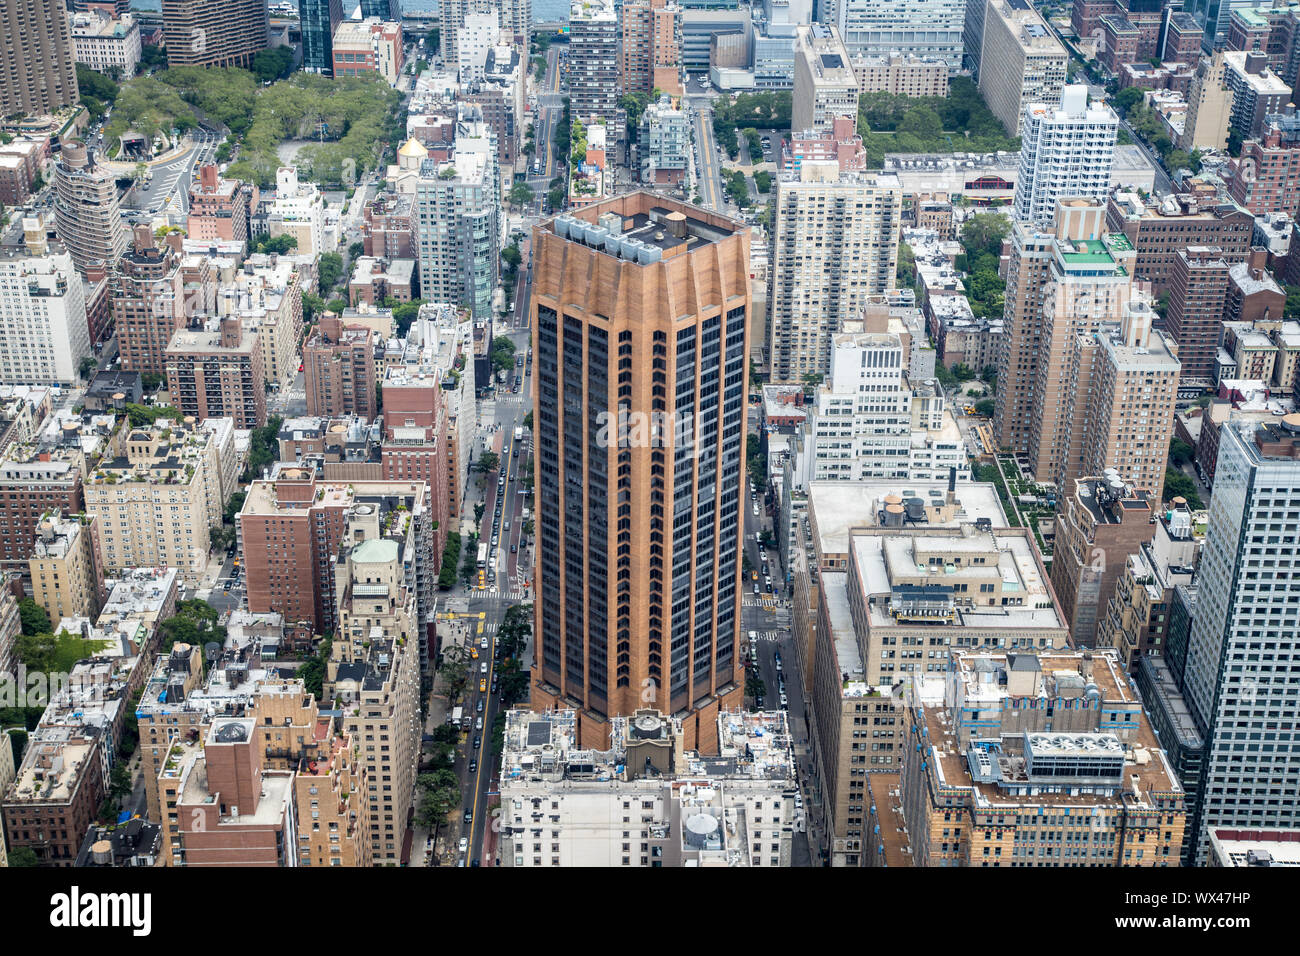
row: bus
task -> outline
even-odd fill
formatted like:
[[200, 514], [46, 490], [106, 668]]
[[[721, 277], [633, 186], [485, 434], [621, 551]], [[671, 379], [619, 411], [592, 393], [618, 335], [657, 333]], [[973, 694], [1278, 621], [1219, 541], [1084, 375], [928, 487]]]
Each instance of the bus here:
[[514, 441], [518, 442], [523, 440], [523, 432], [524, 431], [522, 427], [516, 427], [514, 431]]
[[478, 551], [477, 566], [480, 570], [486, 568], [487, 564], [489, 545], [486, 543], [480, 543]]

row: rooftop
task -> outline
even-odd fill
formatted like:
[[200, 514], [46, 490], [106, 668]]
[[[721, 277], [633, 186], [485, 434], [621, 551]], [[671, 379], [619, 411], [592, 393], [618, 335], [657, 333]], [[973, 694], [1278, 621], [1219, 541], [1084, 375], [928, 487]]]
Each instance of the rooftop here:
[[955, 528], [961, 523], [987, 521], [991, 527], [1006, 528], [1008, 524], [993, 483], [958, 481], [955, 487], [955, 506], [946, 505], [947, 482], [914, 482], [873, 480], [858, 482], [834, 481], [811, 481], [808, 485], [808, 508], [817, 537], [817, 549], [821, 555], [848, 554], [850, 529], [882, 527], [886, 498], [892, 495], [903, 501], [920, 497], [922, 505], [916, 519], [904, 518], [908, 523], [930, 527]]

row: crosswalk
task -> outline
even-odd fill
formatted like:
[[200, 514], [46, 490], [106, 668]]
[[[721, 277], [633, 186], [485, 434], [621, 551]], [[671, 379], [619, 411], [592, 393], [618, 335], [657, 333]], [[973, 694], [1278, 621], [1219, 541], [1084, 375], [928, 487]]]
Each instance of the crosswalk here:
[[784, 606], [784, 602], [779, 599], [773, 598], [755, 598], [745, 597], [742, 602], [744, 607], [759, 607], [771, 610], [775, 610]]
[[470, 598], [474, 601], [499, 603], [503, 602], [516, 603], [532, 600], [526, 589], [518, 588], [501, 591], [493, 587], [489, 587], [485, 589], [471, 592]]
[[766, 631], [755, 631], [756, 640], [761, 641], [778, 641], [782, 639], [786, 636], [787, 632], [783, 631], [770, 630]]

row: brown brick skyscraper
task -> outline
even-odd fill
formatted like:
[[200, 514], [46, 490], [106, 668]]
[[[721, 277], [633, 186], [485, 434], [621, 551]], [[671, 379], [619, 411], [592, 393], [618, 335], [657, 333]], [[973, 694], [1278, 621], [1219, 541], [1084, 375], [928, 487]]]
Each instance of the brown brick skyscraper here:
[[0, 46], [0, 117], [25, 113], [35, 115], [50, 114], [77, 101], [78, 94], [68, 17], [63, 0], [0, 0], [0, 30], [5, 40]]
[[[535, 361], [535, 460], [538, 543], [532, 707], [570, 706], [579, 709], [582, 746], [605, 746], [609, 718], [651, 705], [685, 718], [686, 748], [714, 749], [718, 708], [739, 706], [743, 690], [738, 652], [746, 371], [750, 309], [748, 233], [729, 220], [643, 191], [596, 204], [534, 228], [532, 323]], [[658, 432], [645, 419], [660, 415]]]
[[162, 0], [161, 9], [163, 17], [165, 42], [169, 65], [198, 65], [228, 67], [248, 67], [256, 53], [269, 47], [269, 21], [267, 0]]

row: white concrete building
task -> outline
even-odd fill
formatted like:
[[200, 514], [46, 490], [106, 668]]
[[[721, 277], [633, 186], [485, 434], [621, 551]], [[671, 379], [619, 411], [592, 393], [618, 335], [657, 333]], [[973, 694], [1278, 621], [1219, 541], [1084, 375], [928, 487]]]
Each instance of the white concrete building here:
[[489, 51], [493, 49], [500, 33], [498, 13], [494, 10], [468, 15], [459, 30], [456, 45], [459, 82], [464, 86], [483, 81]]
[[1086, 85], [1065, 86], [1059, 106], [1031, 102], [1024, 107], [1021, 150], [1013, 213], [1017, 220], [1048, 224], [1053, 222], [1057, 200], [1076, 198], [1094, 198], [1104, 202], [1109, 191], [1119, 122], [1113, 110], [1104, 103], [1089, 104]]
[[121, 69], [121, 79], [131, 78], [141, 57], [142, 45], [138, 23], [131, 14], [124, 14], [117, 20], [96, 9], [69, 13], [75, 60], [101, 73], [109, 73], [112, 68]]
[[576, 749], [576, 714], [571, 710], [538, 713], [517, 709], [507, 713], [501, 783], [502, 865], [517, 867], [674, 867], [679, 866], [790, 867], [798, 785], [785, 713], [722, 712], [718, 718], [719, 755], [709, 757], [683, 750], [681, 722], [644, 709], [631, 717], [613, 717], [608, 751]]
[[325, 248], [325, 202], [317, 184], [299, 181], [297, 166], [282, 166], [277, 170], [276, 193], [268, 214], [268, 231], [271, 236], [292, 235], [297, 239], [296, 254], [315, 257], [332, 250]]
[[826, 374], [833, 335], [841, 331], [843, 321], [859, 319], [869, 297], [890, 291], [895, 285], [901, 218], [902, 190], [895, 175], [864, 172], [841, 174], [838, 162], [802, 162], [798, 178], [784, 177], [777, 182], [768, 291], [769, 315], [768, 341], [773, 382], [802, 382], [804, 374]]
[[802, 454], [812, 456], [806, 470], [798, 464], [795, 469], [815, 481], [835, 480], [899, 479], [921, 481], [946, 481], [954, 467], [959, 477], [968, 477], [967, 457], [961, 435], [940, 391], [931, 383], [909, 383], [904, 344], [899, 336], [884, 331], [838, 334], [833, 340], [828, 381], [818, 389], [807, 427], [811, 440], [804, 440]]
[[879, 57], [894, 53], [943, 60], [952, 74], [961, 69], [966, 8], [966, 0], [830, 0], [827, 21], [836, 25], [850, 54], [856, 57]]
[[34, 255], [24, 248], [13, 254], [0, 254], [0, 383], [21, 384], [70, 384], [77, 381], [81, 359], [92, 354], [86, 314], [85, 287], [68, 252], [58, 246]]
[[791, 126], [792, 130], [832, 130], [836, 118], [842, 116], [858, 117], [859, 83], [852, 67], [849, 53], [835, 28], [817, 23], [797, 28], [794, 49], [794, 85]]

